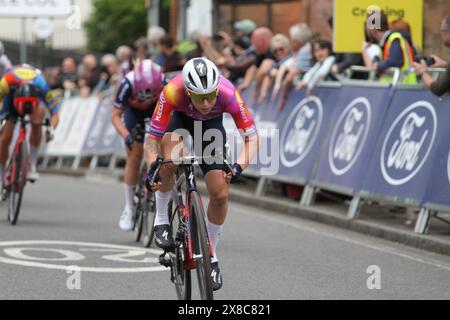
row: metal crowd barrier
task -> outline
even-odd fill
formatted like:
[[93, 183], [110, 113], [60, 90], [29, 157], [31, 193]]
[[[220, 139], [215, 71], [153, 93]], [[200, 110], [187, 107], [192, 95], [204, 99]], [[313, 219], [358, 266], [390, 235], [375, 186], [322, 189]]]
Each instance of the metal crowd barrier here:
[[[358, 218], [362, 203], [373, 200], [395, 205], [422, 208], [414, 230], [419, 233], [426, 233], [431, 217], [442, 219], [441, 215], [450, 211], [450, 149], [448, 145], [450, 114], [450, 102], [448, 97], [437, 98], [420, 85], [411, 86], [398, 84], [400, 77], [394, 69], [395, 84], [387, 84], [374, 81], [358, 81], [349, 79], [339, 82], [322, 82], [313, 91], [313, 96], [307, 97], [304, 92], [291, 92], [282, 110], [277, 110], [278, 97], [274, 102], [269, 97], [263, 103], [252, 105], [253, 92], [251, 87], [242, 93], [243, 100], [249, 102], [259, 131], [267, 145], [267, 154], [273, 142], [279, 148], [265, 160], [261, 158], [246, 171], [246, 175], [259, 179], [255, 195], [263, 196], [269, 180], [305, 186], [299, 205], [312, 206], [318, 190], [328, 190], [353, 197], [346, 214], [350, 220]], [[44, 165], [49, 164], [51, 158], [57, 158], [56, 166], [61, 167], [64, 160], [70, 157], [72, 169], [78, 169], [82, 158], [90, 158], [89, 169], [95, 169], [101, 156], [109, 156], [109, 169], [115, 169], [117, 160], [125, 155], [123, 144], [112, 125], [110, 117], [113, 93], [108, 91], [101, 99], [95, 97], [66, 99], [62, 107], [60, 124], [55, 133], [55, 140], [48, 145], [44, 153]], [[233, 132], [235, 127], [231, 118], [225, 117], [224, 124], [229, 137], [241, 141]], [[349, 73], [359, 71], [364, 69], [353, 67]], [[239, 147], [234, 150], [236, 155]]]
[[[251, 168], [251, 175], [259, 178], [256, 195], [264, 195], [267, 181], [291, 183], [305, 186], [300, 202], [301, 206], [312, 206], [318, 190], [328, 190], [353, 197], [346, 214], [350, 220], [358, 218], [362, 204], [369, 201], [378, 201], [382, 203], [408, 207], [422, 208], [415, 227], [416, 233], [426, 233], [432, 216], [449, 223], [441, 216], [450, 212], [450, 151], [448, 145], [450, 113], [449, 97], [437, 98], [421, 85], [399, 85], [400, 77], [398, 73], [394, 85], [371, 81], [346, 80], [335, 83], [321, 83], [313, 92], [313, 97], [305, 97], [304, 93], [291, 92], [283, 110], [275, 110], [276, 101], [267, 101], [254, 107], [254, 116], [259, 127], [274, 126], [280, 130], [280, 167], [275, 175], [263, 174], [264, 165], [259, 163]], [[248, 91], [243, 94], [245, 101], [250, 99], [254, 93]], [[352, 68], [358, 72], [363, 69]]]

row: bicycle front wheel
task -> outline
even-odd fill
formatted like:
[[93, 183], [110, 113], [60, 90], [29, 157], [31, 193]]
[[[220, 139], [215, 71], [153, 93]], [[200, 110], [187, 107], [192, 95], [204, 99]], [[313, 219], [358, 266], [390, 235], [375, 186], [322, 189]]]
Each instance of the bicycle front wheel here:
[[26, 143], [22, 143], [20, 147], [20, 152], [16, 155], [13, 156], [13, 162], [11, 168], [11, 173], [13, 178], [10, 186], [8, 209], [9, 220], [12, 225], [16, 225], [19, 216], [24, 189], [26, 183], [27, 167], [27, 148]]
[[195, 191], [190, 194], [189, 206], [191, 215], [190, 232], [192, 243], [192, 248], [193, 258], [196, 263], [196, 268], [201, 300], [213, 300], [213, 293], [211, 275], [212, 268], [211, 263], [211, 254], [210, 245], [205, 220], [206, 216], [200, 200], [200, 195]]
[[142, 231], [143, 235], [142, 240], [144, 247], [150, 247], [154, 237], [154, 228], [153, 228], [156, 215], [156, 210], [155, 193], [148, 191], [144, 199], [142, 206]]

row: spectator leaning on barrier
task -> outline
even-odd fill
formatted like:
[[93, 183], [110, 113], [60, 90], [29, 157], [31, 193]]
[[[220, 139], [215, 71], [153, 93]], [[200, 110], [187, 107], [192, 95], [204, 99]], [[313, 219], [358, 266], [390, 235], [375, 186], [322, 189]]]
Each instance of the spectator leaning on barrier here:
[[[428, 66], [425, 60], [423, 59], [418, 63], [414, 63], [414, 67], [416, 71], [417, 75], [421, 76], [422, 80], [426, 86], [430, 88], [433, 93], [438, 96], [442, 96], [450, 90], [450, 63], [435, 55], [430, 56], [434, 59], [434, 64], [431, 64], [431, 67], [438, 68], [446, 68], [445, 73], [441, 74], [437, 80], [435, 81], [427, 71]], [[442, 40], [444, 44], [447, 48], [450, 48], [450, 15], [447, 15], [443, 20], [441, 26], [441, 32]]]
[[382, 61], [374, 63], [371, 68], [379, 73], [381, 81], [386, 82], [392, 82], [392, 78], [385, 73], [390, 67], [399, 68], [402, 74], [402, 83], [413, 84], [417, 84], [417, 79], [416, 74], [410, 71], [413, 65], [414, 60], [412, 48], [410, 44], [400, 32], [392, 31], [389, 30], [388, 18], [384, 12], [380, 11], [374, 11], [368, 18], [366, 22], [367, 31], [370, 38], [376, 40], [380, 45], [382, 49]]
[[72, 57], [68, 57], [63, 60], [62, 65], [62, 71], [61, 73], [59, 82], [62, 89], [71, 93], [73, 93], [77, 91], [77, 84], [78, 80], [77, 65], [75, 59], [71, 58]]
[[256, 58], [253, 65], [247, 70], [245, 75], [244, 80], [239, 87], [239, 90], [243, 91], [247, 89], [255, 79], [255, 83], [253, 101], [254, 103], [259, 95], [260, 88], [263, 80], [268, 71], [270, 70], [275, 62], [275, 58], [270, 50], [271, 46], [271, 42], [273, 35], [272, 31], [265, 27], [260, 27], [255, 30], [252, 35], [251, 41], [256, 53]]
[[229, 80], [236, 84], [241, 79], [245, 77], [246, 71], [254, 64], [256, 57], [256, 53], [254, 47], [250, 47], [250, 43], [242, 37], [234, 37], [232, 40], [226, 32], [219, 32], [214, 36], [228, 46], [219, 53], [212, 45], [211, 41], [201, 34], [198, 34], [199, 44], [203, 50], [204, 54], [218, 66]]
[[80, 76], [79, 78], [80, 94], [85, 97], [89, 95], [99, 82], [100, 78], [100, 69], [97, 64], [97, 59], [93, 54], [88, 54], [83, 57], [83, 61], [80, 67]]
[[273, 82], [277, 75], [278, 71], [283, 64], [291, 58], [291, 48], [289, 40], [285, 35], [281, 34], [277, 34], [272, 38], [271, 45], [271, 51], [275, 57], [276, 61], [265, 77], [262, 84], [261, 91], [258, 101], [260, 103], [268, 97], [270, 87], [271, 87]]
[[295, 78], [300, 77], [311, 68], [312, 64], [311, 46], [309, 41], [312, 39], [313, 33], [307, 25], [302, 22], [291, 27], [289, 31], [292, 49], [294, 53], [294, 57], [292, 62], [286, 62], [286, 69], [288, 73], [283, 80], [285, 70], [281, 67], [275, 83], [272, 98], [276, 98], [275, 97], [281, 89], [281, 95], [278, 104], [278, 108], [281, 108], [284, 104], [290, 91]]
[[231, 82], [236, 82], [245, 77], [246, 72], [253, 64], [256, 58], [256, 54], [253, 47], [249, 46], [248, 42], [243, 39], [244, 38], [236, 37], [233, 40], [233, 44], [231, 50], [231, 54], [226, 62], [225, 67], [229, 72], [229, 78]]
[[314, 57], [317, 62], [304, 76], [301, 82], [296, 85], [296, 90], [300, 90], [306, 87], [307, 89], [307, 95], [310, 96], [313, 88], [316, 86], [319, 81], [324, 80], [329, 76], [331, 77], [331, 70], [334, 64], [336, 59], [332, 54], [332, 43], [326, 40], [320, 39], [313, 42], [312, 47]]

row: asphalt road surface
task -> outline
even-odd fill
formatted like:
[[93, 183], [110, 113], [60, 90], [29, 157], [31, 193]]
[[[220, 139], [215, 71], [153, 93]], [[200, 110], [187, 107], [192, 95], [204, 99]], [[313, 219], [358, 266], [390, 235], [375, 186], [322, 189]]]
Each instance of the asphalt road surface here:
[[[122, 210], [123, 186], [112, 179], [91, 179], [56, 176], [42, 176], [38, 183], [27, 186], [21, 214], [17, 225], [13, 227], [7, 222], [5, 204], [0, 207], [0, 299], [176, 299], [175, 289], [169, 279], [169, 272], [157, 263], [158, 249], [147, 250], [133, 240], [133, 234], [121, 232], [118, 227], [118, 220]], [[230, 203], [229, 214], [218, 251], [225, 286], [214, 295], [216, 299], [401, 299], [450, 299], [450, 257], [426, 252], [376, 238], [370, 237], [333, 227], [252, 207], [250, 203], [246, 204]]]

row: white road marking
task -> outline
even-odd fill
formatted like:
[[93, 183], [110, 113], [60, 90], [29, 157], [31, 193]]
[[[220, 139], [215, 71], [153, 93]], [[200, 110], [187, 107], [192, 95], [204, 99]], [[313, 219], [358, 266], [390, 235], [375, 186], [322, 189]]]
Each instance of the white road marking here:
[[[61, 270], [67, 271], [71, 266], [43, 263], [44, 262], [28, 261], [31, 260], [57, 260], [52, 258], [46, 259], [41, 259], [27, 256], [22, 253], [25, 249], [30, 250], [59, 252], [60, 253], [64, 252], [66, 258], [73, 256], [74, 251], [71, 255], [68, 251], [56, 249], [50, 249], [48, 248], [42, 249], [38, 247], [30, 248], [23, 248], [24, 245], [58, 245], [84, 247], [89, 247], [102, 248], [101, 251], [106, 250], [124, 250], [135, 255], [144, 253], [148, 253], [159, 256], [160, 252], [154, 249], [139, 248], [128, 246], [115, 245], [98, 243], [61, 241], [46, 241], [33, 240], [31, 241], [10, 241], [0, 242], [0, 247], [9, 247], [4, 250], [4, 252], [20, 259], [14, 259], [0, 256], [0, 263], [2, 263], [32, 267]], [[128, 273], [147, 272], [164, 271], [169, 270], [163, 266], [142, 267], [125, 267], [127, 268], [120, 267], [116, 268], [106, 267], [92, 267], [78, 266], [82, 272], [111, 273]], [[145, 259], [146, 262], [158, 263], [157, 257]], [[14, 248], [14, 246], [22, 246], [19, 248]], [[80, 260], [79, 255], [76, 260]], [[90, 249], [84, 249], [85, 251]], [[132, 262], [136, 261], [128, 261]]]

